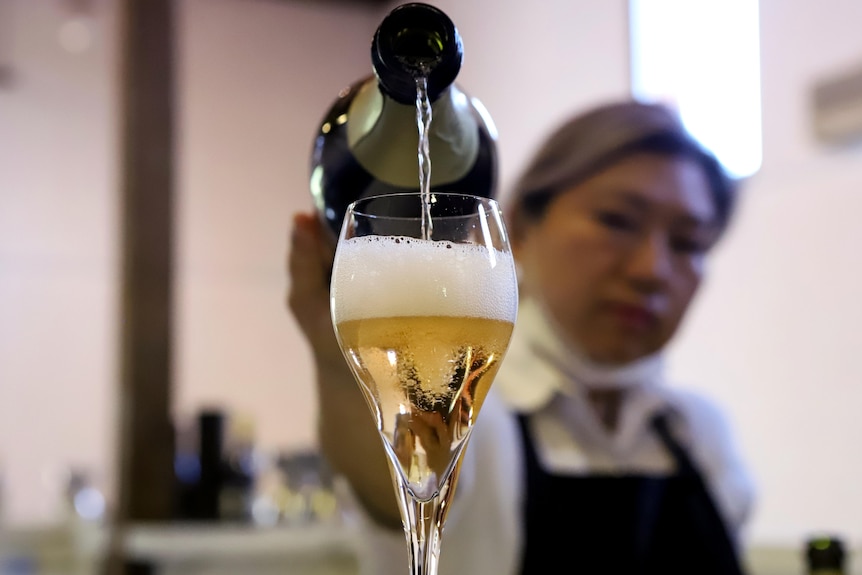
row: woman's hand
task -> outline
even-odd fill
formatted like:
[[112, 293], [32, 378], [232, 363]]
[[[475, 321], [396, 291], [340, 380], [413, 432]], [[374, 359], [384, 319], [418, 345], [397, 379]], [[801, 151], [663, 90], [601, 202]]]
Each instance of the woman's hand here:
[[331, 367], [333, 363], [340, 365], [344, 360], [336, 340], [330, 313], [330, 280], [334, 254], [334, 245], [315, 213], [299, 213], [294, 216], [288, 255], [288, 269], [290, 280], [287, 303], [290, 310], [311, 347], [318, 367]]

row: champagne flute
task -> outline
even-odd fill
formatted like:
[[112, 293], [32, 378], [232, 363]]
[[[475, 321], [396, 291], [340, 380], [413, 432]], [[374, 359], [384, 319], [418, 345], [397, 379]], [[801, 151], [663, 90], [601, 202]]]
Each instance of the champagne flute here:
[[411, 575], [436, 575], [443, 527], [454, 494], [459, 468], [472, 428], [509, 343], [517, 310], [517, 282], [512, 255], [498, 204], [490, 199], [462, 194], [432, 193], [425, 202], [419, 192], [362, 198], [348, 207], [336, 249], [331, 288], [332, 317], [339, 345], [367, 401], [385, 449], [407, 539]]

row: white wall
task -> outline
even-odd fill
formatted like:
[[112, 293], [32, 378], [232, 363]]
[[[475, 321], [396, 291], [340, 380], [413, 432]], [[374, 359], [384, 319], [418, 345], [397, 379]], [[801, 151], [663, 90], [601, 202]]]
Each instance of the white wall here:
[[862, 434], [862, 370], [856, 354], [862, 341], [862, 255], [862, 226], [858, 225], [862, 204], [862, 149], [827, 149], [812, 138], [808, 98], [814, 81], [862, 63], [861, 4], [856, 0], [761, 0], [764, 154], [763, 168], [745, 188], [737, 221], [713, 264], [711, 279], [675, 349], [673, 365], [676, 377], [715, 396], [729, 409], [756, 477], [761, 497], [750, 531], [752, 541], [796, 544], [813, 530], [824, 529], [840, 532], [857, 544], [862, 543], [862, 461], [857, 443]]
[[1, 0], [0, 5], [0, 45], [13, 73], [11, 84], [0, 87], [0, 475], [7, 483], [2, 504], [11, 520], [36, 521], [50, 517], [57, 507], [57, 469], [66, 464], [85, 466], [102, 479], [112, 463], [114, 392], [117, 370], [117, 286], [116, 105], [114, 80], [116, 40], [113, 35], [111, 3], [97, 2], [91, 46], [80, 54], [63, 50], [57, 34], [71, 15], [64, 3], [26, 0]]

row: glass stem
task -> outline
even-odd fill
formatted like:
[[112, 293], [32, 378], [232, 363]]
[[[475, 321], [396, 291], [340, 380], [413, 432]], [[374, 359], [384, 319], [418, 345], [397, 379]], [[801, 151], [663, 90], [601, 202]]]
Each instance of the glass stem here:
[[419, 501], [412, 494], [399, 472], [392, 468], [392, 475], [398, 497], [400, 511], [407, 541], [411, 575], [437, 575], [441, 544], [441, 537], [446, 516], [448, 513], [460, 469], [460, 456], [458, 463], [441, 486], [439, 494], [427, 501]]

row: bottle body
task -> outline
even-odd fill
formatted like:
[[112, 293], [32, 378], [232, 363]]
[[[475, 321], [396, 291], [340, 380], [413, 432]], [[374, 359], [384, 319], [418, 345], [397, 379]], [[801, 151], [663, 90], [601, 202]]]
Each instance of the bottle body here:
[[362, 197], [419, 190], [418, 130], [415, 79], [422, 74], [427, 80], [433, 118], [429, 133], [431, 191], [450, 191], [490, 197], [495, 195], [497, 167], [496, 128], [481, 103], [467, 95], [454, 81], [460, 68], [462, 56], [461, 40], [452, 22], [437, 9], [423, 4], [408, 4], [395, 9], [380, 25], [372, 43], [373, 76], [362, 79], [341, 92], [324, 117], [316, 136], [312, 155], [310, 187], [315, 207], [334, 237], [338, 235], [347, 206]]

